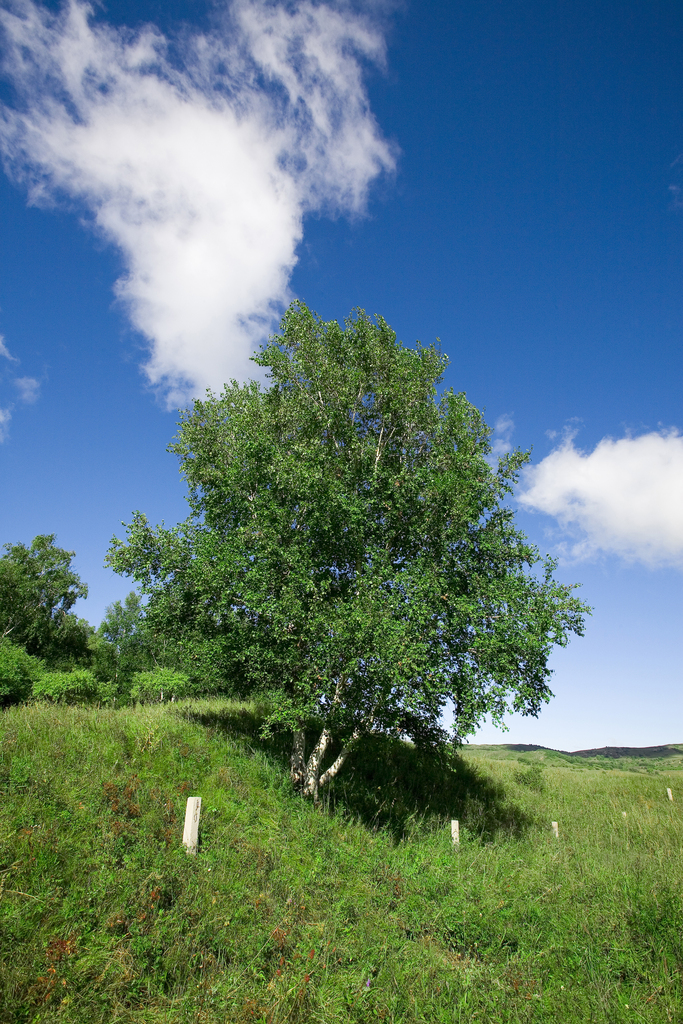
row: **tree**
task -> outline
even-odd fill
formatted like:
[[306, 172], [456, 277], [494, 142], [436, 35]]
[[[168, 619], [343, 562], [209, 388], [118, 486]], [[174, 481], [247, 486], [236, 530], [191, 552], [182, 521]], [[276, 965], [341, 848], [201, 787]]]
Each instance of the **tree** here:
[[25, 650], [10, 641], [8, 636], [0, 637], [0, 705], [16, 703], [26, 700], [31, 696], [33, 686], [39, 679], [43, 670], [43, 666], [40, 660], [27, 654]]
[[21, 646], [30, 654], [44, 659], [49, 666], [65, 666], [76, 663], [85, 663], [89, 660], [88, 639], [92, 631], [87, 622], [72, 613], [71, 609], [79, 598], [87, 598], [88, 589], [70, 564], [75, 553], [55, 546], [55, 534], [37, 536], [28, 547], [22, 543], [4, 545], [5, 554], [0, 557], [0, 635], [8, 635], [12, 642]]
[[[270, 339], [254, 360], [268, 371], [271, 387], [232, 382], [219, 397], [210, 393], [184, 414], [171, 450], [177, 454], [189, 489], [190, 518], [178, 528], [151, 528], [143, 514], [136, 512], [125, 543], [114, 539], [108, 558], [117, 571], [131, 574], [151, 596], [150, 603], [189, 651], [201, 647], [221, 655], [223, 670], [234, 686], [269, 694], [271, 711], [266, 726], [293, 731], [291, 767], [293, 782], [314, 799], [341, 768], [353, 747], [372, 731], [398, 733], [419, 743], [442, 744], [449, 739], [440, 722], [450, 701], [455, 709], [454, 739], [470, 734], [487, 713], [498, 723], [509, 710], [535, 716], [550, 697], [548, 659], [553, 647], [582, 632], [586, 606], [553, 577], [554, 568], [515, 526], [507, 501], [527, 454], [515, 451], [490, 468], [490, 428], [462, 393], [436, 393], [448, 360], [434, 347], [403, 348], [386, 322], [357, 310], [341, 328], [295, 303], [284, 316], [280, 335]], [[310, 752], [304, 749], [306, 723], [317, 722], [317, 738]]]
[[117, 686], [130, 680], [133, 673], [149, 669], [154, 665], [145, 628], [145, 611], [139, 594], [132, 590], [126, 597], [123, 603], [117, 600], [105, 608], [105, 616], [97, 631], [98, 639], [105, 640], [104, 651], [98, 644], [96, 648], [96, 657], [107, 670], [107, 674]]

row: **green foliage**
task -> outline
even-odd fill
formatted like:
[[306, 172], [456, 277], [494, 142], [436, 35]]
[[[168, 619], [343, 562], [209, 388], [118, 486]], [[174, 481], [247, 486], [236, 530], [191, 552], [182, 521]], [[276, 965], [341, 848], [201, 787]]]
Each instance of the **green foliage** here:
[[107, 703], [113, 701], [116, 695], [115, 685], [97, 679], [93, 672], [87, 669], [74, 669], [69, 671], [49, 672], [44, 673], [34, 682], [32, 694], [35, 699], [67, 704], [80, 704]]
[[182, 698], [197, 695], [197, 686], [193, 684], [187, 675], [164, 668], [157, 668], [152, 671], [138, 672], [133, 675], [130, 696], [132, 700], [144, 703]]
[[0, 633], [10, 635], [13, 642], [25, 648], [28, 653], [41, 658], [51, 667], [60, 668], [75, 664], [89, 664], [88, 640], [92, 630], [86, 621], [77, 617], [71, 610], [77, 599], [87, 597], [87, 588], [70, 564], [75, 553], [56, 547], [53, 535], [38, 535], [27, 548], [24, 544], [4, 545], [5, 554], [0, 557]]
[[583, 630], [584, 605], [552, 575], [555, 565], [548, 560], [536, 571], [541, 556], [516, 527], [507, 500], [527, 455], [517, 451], [490, 468], [490, 429], [463, 394], [437, 393], [447, 361], [435, 347], [404, 348], [384, 320], [358, 311], [344, 325], [324, 322], [299, 303], [285, 314], [281, 335], [270, 340], [255, 361], [270, 372], [271, 387], [263, 393], [257, 383], [228, 385], [219, 397], [210, 394], [185, 414], [173, 446], [189, 488], [190, 519], [176, 529], [151, 528], [143, 514], [136, 512], [125, 543], [114, 540], [107, 559], [116, 571], [132, 575], [147, 595], [150, 629], [167, 637], [183, 667], [222, 675], [234, 692], [267, 692], [272, 709], [265, 727], [301, 730], [306, 719], [317, 719], [321, 737], [299, 775], [313, 795], [338, 767], [321, 774], [330, 736], [341, 743], [342, 761], [357, 740], [377, 730], [411, 737], [417, 744], [438, 745], [447, 740], [439, 720], [450, 701], [455, 706], [455, 737], [467, 736], [486, 715], [499, 722], [509, 710], [534, 715], [550, 697], [548, 659], [552, 649]]
[[100, 634], [99, 630], [91, 633], [88, 639], [89, 661], [89, 667], [96, 679], [105, 682], [110, 680], [115, 682], [117, 689], [121, 690], [129, 680], [118, 671], [118, 661], [115, 647]]
[[154, 662], [149, 633], [146, 629], [145, 611], [138, 593], [132, 591], [127, 596], [124, 602], [116, 601], [106, 608], [105, 616], [97, 631], [97, 642], [93, 645], [94, 659], [100, 673], [114, 680], [120, 688], [127, 688], [133, 673], [152, 669]]
[[525, 786], [537, 792], [542, 792], [545, 788], [545, 782], [543, 768], [538, 764], [534, 764], [523, 770], [519, 770], [514, 773], [514, 780], [517, 784]]
[[24, 649], [11, 642], [8, 637], [0, 637], [0, 705], [15, 703], [25, 700], [30, 697], [33, 685], [43, 670], [43, 666], [38, 659], [27, 654]]
[[[667, 759], [651, 761], [650, 770], [599, 770], [579, 757], [547, 762], [544, 793], [514, 785], [514, 772], [529, 766], [523, 754], [496, 760], [483, 751], [464, 748], [462, 758], [440, 766], [430, 753], [379, 735], [356, 752], [353, 776], [335, 778], [330, 810], [321, 812], [291, 793], [281, 738], [259, 739], [262, 720], [254, 706], [196, 701], [114, 710], [37, 704], [9, 708], [0, 721], [0, 1020], [20, 1024], [106, 1024], [118, 1020], [133, 1024], [248, 1024], [367, 1024], [452, 1024], [455, 1020], [499, 1024], [610, 1024], [623, 1021], [666, 1024], [683, 1019], [683, 894], [683, 820], [680, 803], [667, 801], [666, 787], [683, 794], [683, 770], [669, 770]], [[203, 796], [198, 857], [187, 857], [181, 845], [186, 800], [191, 794]], [[449, 818], [461, 820], [461, 848], [451, 846]], [[403, 826], [389, 820], [392, 806], [402, 805]], [[560, 820], [560, 841], [550, 834], [550, 820]]]

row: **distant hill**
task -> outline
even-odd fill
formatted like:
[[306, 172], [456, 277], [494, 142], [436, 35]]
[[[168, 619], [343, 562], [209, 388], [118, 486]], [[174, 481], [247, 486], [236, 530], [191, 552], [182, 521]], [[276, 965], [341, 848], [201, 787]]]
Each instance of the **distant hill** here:
[[602, 756], [610, 758], [665, 758], [683, 755], [683, 745], [670, 744], [647, 747], [617, 747], [607, 746], [600, 748], [573, 751], [571, 756], [591, 757]]
[[590, 760], [597, 767], [601, 766], [627, 769], [652, 767], [657, 761], [665, 762], [667, 768], [683, 768], [683, 744], [671, 744], [643, 747], [621, 747], [611, 746], [573, 751], [560, 750], [535, 744], [465, 744], [462, 749], [464, 754], [476, 757], [484, 757], [494, 760], [514, 759], [523, 761], [544, 762], [548, 765], [568, 765], [572, 764], [576, 767], [584, 765]]

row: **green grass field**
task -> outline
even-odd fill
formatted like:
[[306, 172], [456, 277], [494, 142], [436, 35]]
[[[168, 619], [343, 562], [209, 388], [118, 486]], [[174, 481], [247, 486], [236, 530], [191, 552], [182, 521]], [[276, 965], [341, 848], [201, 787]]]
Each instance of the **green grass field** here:
[[[377, 738], [348, 766], [320, 810], [292, 794], [287, 778], [285, 741], [260, 741], [258, 709], [215, 701], [112, 710], [40, 705], [16, 707], [2, 712], [0, 778], [0, 1019], [4, 1022], [311, 1022], [598, 1022], [683, 1021], [683, 747], [619, 757], [583, 756], [505, 747], [465, 747], [461, 757], [439, 762], [402, 743]], [[203, 797], [199, 855], [189, 858], [180, 844], [187, 795]], [[450, 817], [461, 821], [460, 849], [450, 843]], [[559, 841], [551, 836], [550, 821], [559, 821]]]

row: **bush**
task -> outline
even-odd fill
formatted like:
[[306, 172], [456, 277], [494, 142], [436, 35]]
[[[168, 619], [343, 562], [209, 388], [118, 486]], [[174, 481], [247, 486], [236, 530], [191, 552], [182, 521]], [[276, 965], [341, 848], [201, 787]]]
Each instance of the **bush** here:
[[197, 695], [197, 688], [187, 675], [165, 668], [158, 668], [152, 671], [137, 672], [133, 674], [133, 681], [130, 691], [130, 698], [141, 703], [147, 703], [174, 698], [178, 699], [185, 697]]
[[37, 658], [26, 653], [23, 648], [11, 642], [6, 636], [0, 639], [0, 704], [7, 704], [18, 703], [27, 699], [31, 694], [33, 684], [39, 678], [43, 668], [41, 661]]
[[82, 669], [75, 669], [71, 671], [43, 673], [33, 686], [33, 698], [49, 700], [56, 703], [77, 704], [110, 703], [115, 697], [115, 688], [112, 683], [99, 681], [90, 670]]
[[525, 771], [519, 770], [514, 773], [514, 779], [517, 784], [527, 787], [539, 793], [545, 791], [545, 781], [542, 766], [537, 764], [533, 764]]

